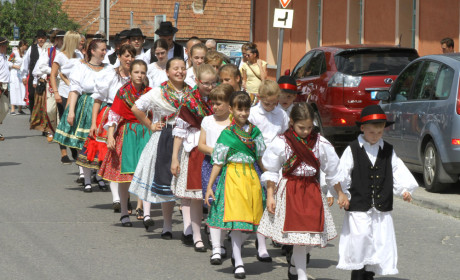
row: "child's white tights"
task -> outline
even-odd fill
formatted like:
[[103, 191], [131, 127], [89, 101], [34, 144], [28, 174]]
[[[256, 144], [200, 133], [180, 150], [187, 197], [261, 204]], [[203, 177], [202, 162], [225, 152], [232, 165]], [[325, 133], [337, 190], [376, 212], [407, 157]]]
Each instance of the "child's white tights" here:
[[255, 235], [257, 236], [258, 244], [258, 251], [259, 257], [265, 258], [263, 257], [269, 257], [269, 255], [266, 247], [265, 236], [262, 235], [258, 233]]
[[163, 216], [164, 223], [163, 226], [163, 233], [168, 232], [172, 232], [172, 215], [175, 203], [175, 201], [170, 201], [172, 202], [167, 202], [161, 203], [161, 205]]
[[202, 241], [201, 236], [201, 231], [202, 209], [202, 200], [194, 199], [189, 199], [183, 198], [181, 201], [183, 219], [184, 227], [184, 235], [193, 234], [193, 239], [194, 243], [200, 241]]
[[110, 182], [110, 187], [112, 195], [113, 201], [114, 202], [120, 202], [120, 198], [119, 194], [118, 183], [114, 182]]
[[[127, 205], [129, 196], [129, 192], [128, 191], [130, 183], [118, 183], [119, 189], [120, 200], [121, 208], [121, 216], [125, 216], [128, 215], [128, 209]], [[126, 218], [122, 221], [124, 222], [129, 221], [129, 218]]]
[[[235, 230], [231, 232], [231, 240], [233, 253], [233, 257], [235, 261], [235, 267], [237, 267], [244, 264], [243, 263], [241, 253], [241, 248], [245, 238], [244, 233], [240, 231]], [[240, 268], [236, 269], [235, 273], [241, 273], [245, 272], [244, 268]]]
[[306, 255], [311, 251], [312, 247], [310, 246], [306, 246], [294, 245], [291, 260], [291, 264], [294, 265], [298, 276], [298, 280], [307, 280], [306, 263]]
[[[144, 217], [144, 221], [148, 219], [149, 219], [150, 215], [151, 211], [151, 203], [147, 201], [142, 201], [143, 207]], [[147, 217], [148, 215], [149, 217]]]
[[188, 235], [192, 234], [191, 219], [190, 207], [191, 203], [191, 199], [188, 199], [184, 198], [182, 199], [181, 200], [181, 208], [183, 219], [183, 233], [184, 235]]
[[214, 255], [216, 253], [222, 254], [226, 251], [220, 246], [223, 246], [224, 241], [225, 237], [225, 231], [222, 230], [218, 228], [211, 228], [209, 229], [210, 231], [211, 241], [213, 250], [212, 253], [214, 256], [212, 257], [215, 258], [219, 258], [218, 255]]

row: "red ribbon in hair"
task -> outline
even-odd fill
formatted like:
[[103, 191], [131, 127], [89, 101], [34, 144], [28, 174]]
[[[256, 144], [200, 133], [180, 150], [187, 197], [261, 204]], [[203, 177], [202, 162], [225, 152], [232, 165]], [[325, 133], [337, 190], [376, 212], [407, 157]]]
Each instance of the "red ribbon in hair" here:
[[361, 121], [362, 123], [367, 121], [374, 120], [384, 120], [386, 121], [387, 119], [385, 114], [371, 114], [373, 115], [369, 115], [361, 118]]
[[279, 84], [280, 89], [286, 89], [290, 90], [297, 91], [297, 86], [291, 84], [283, 83], [284, 84]]

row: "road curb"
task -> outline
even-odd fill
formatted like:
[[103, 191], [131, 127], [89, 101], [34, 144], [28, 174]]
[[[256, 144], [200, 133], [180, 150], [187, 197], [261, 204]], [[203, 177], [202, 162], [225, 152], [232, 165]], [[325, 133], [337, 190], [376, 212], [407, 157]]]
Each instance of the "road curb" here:
[[[428, 195], [432, 195], [434, 197], [427, 197], [427, 195], [417, 195], [422, 193], [421, 189], [413, 195], [413, 199], [412, 203], [425, 208], [430, 209], [449, 215], [458, 219], [460, 219], [460, 205], [455, 205], [452, 203], [448, 203], [444, 200], [437, 200], [434, 196], [443, 194], [432, 194], [427, 192]], [[398, 198], [402, 200], [399, 196]]]

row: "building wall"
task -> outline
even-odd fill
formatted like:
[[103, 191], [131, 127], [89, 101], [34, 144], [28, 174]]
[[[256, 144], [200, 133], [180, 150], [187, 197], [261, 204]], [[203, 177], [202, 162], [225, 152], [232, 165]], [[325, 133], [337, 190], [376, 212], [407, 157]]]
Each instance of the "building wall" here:
[[386, 44], [395, 45], [395, 0], [368, 0], [364, 2], [364, 7], [363, 44]]
[[441, 6], [439, 1], [435, 0], [420, 0], [419, 13], [419, 55], [437, 54], [442, 52], [440, 46], [440, 40], [446, 37], [454, 38], [455, 47], [455, 51], [459, 51], [459, 0], [443, 0]]
[[322, 45], [329, 45], [346, 44], [347, 26], [347, 0], [323, 0], [322, 13], [323, 20], [322, 21]]

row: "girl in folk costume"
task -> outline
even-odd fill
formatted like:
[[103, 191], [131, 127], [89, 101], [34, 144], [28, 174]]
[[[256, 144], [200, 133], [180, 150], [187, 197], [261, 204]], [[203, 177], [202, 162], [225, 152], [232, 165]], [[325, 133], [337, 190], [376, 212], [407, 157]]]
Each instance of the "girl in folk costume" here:
[[[265, 206], [265, 195], [260, 184], [259, 177], [254, 167], [254, 163], [258, 161], [260, 167], [263, 168], [260, 158], [266, 148], [260, 130], [248, 121], [251, 103], [250, 96], [245, 92], [233, 92], [230, 101], [230, 112], [234, 115], [230, 126], [223, 130], [217, 141], [212, 153], [213, 167], [210, 177], [204, 202], [211, 206], [207, 221], [209, 227], [232, 231], [231, 235], [233, 254], [232, 262], [235, 266], [234, 277], [240, 279], [245, 279], [245, 272], [241, 255], [241, 247], [244, 240], [243, 232], [256, 232]], [[222, 170], [222, 173], [218, 182], [215, 195], [212, 188], [217, 176]], [[211, 196], [214, 200], [212, 204], [208, 201]]]
[[[107, 66], [102, 63], [106, 52], [106, 44], [104, 41], [95, 39], [88, 45], [88, 61], [84, 60], [72, 59], [68, 62], [65, 68], [60, 69], [66, 77], [69, 77], [70, 83], [70, 90], [67, 105], [55, 133], [54, 140], [61, 145], [80, 150], [82, 149], [90, 130], [92, 115], [92, 110], [94, 99], [90, 97], [96, 90], [96, 78], [100, 72]], [[84, 181], [85, 189], [91, 189], [91, 169], [83, 167]]]
[[51, 73], [51, 67], [57, 54], [59, 53], [61, 48], [62, 48], [65, 31], [61, 31], [55, 30], [50, 39], [55, 44], [48, 48], [46, 52], [42, 53], [32, 72], [34, 79], [38, 80], [35, 92], [36, 97], [35, 100], [34, 109], [31, 114], [30, 129], [35, 129], [48, 134], [48, 141], [51, 142], [57, 125], [57, 110], [53, 90], [49, 83], [49, 77]]
[[237, 66], [233, 64], [226, 64], [219, 69], [218, 75], [222, 84], [230, 84], [234, 89], [234, 91], [239, 91], [241, 90], [242, 80], [241, 74]]
[[107, 148], [110, 150], [107, 152], [98, 174], [106, 180], [118, 183], [119, 189], [121, 208], [121, 216], [120, 220], [123, 227], [132, 227], [128, 213], [128, 189], [141, 154], [151, 134], [151, 130], [147, 127], [140, 123], [131, 110], [137, 100], [152, 89], [146, 86], [146, 80], [147, 64], [142, 60], [134, 60], [130, 66], [130, 71], [131, 81], [122, 86], [118, 91], [111, 108], [109, 112], [108, 121], [104, 126], [107, 131]]
[[[184, 227], [182, 240], [186, 246], [194, 244], [196, 252], [206, 252], [206, 248], [202, 242], [200, 229], [201, 227], [203, 198], [201, 176], [201, 166], [205, 155], [199, 151], [197, 147], [200, 133], [201, 123], [204, 117], [212, 114], [212, 110], [209, 102], [209, 95], [212, 89], [216, 86], [217, 80], [217, 74], [211, 65], [202, 64], [197, 69], [196, 86], [191, 94], [185, 97], [176, 121], [176, 125], [173, 130], [174, 142], [171, 166], [171, 171], [174, 176], [172, 180], [171, 187], [173, 193], [176, 197], [181, 198], [181, 203]], [[181, 150], [180, 155], [179, 160], [179, 150]]]
[[[21, 40], [18, 46], [18, 50], [14, 50], [11, 54], [8, 60], [10, 71], [10, 89], [11, 115], [16, 115], [17, 113], [22, 115], [26, 113], [21, 108], [26, 105], [25, 98], [25, 87], [22, 82], [22, 78], [20, 70], [23, 59], [24, 54], [27, 50], [28, 46], [26, 40]], [[15, 112], [15, 106], [19, 107], [18, 108], [18, 113]]]
[[[308, 103], [294, 104], [290, 117], [290, 127], [283, 135], [278, 135], [268, 147], [263, 156], [262, 161], [267, 171], [261, 176], [262, 181], [267, 183], [267, 207], [261, 221], [258, 232], [272, 239], [276, 242], [282, 244], [294, 245], [293, 253], [288, 270], [288, 279], [307, 279], [306, 268], [306, 254], [315, 246], [325, 247], [328, 241], [337, 236], [331, 213], [328, 208], [326, 199], [320, 188], [319, 181], [319, 170], [325, 171], [328, 187], [333, 185], [339, 196], [339, 206], [349, 202], [342, 191], [339, 182], [343, 179], [339, 170], [339, 159], [332, 145], [324, 138], [313, 131], [314, 110]], [[281, 181], [279, 178], [281, 169], [282, 173]]]
[[192, 67], [187, 70], [187, 74], [185, 79], [185, 83], [187, 83], [190, 87], [194, 88], [196, 86], [197, 68], [203, 63], [207, 52], [207, 47], [202, 43], [201, 43], [194, 45], [190, 50], [190, 54], [192, 63]]
[[[230, 97], [234, 90], [232, 86], [228, 84], [222, 84], [212, 90], [210, 94], [210, 99], [212, 103], [213, 115], [209, 116], [203, 118], [198, 146], [198, 149], [205, 155], [201, 169], [201, 177], [203, 190], [202, 191], [204, 199], [206, 192], [208, 183], [213, 165], [211, 163], [211, 155], [218, 139], [221, 133], [231, 122], [229, 118], [230, 113], [229, 108], [229, 103]], [[222, 258], [226, 257], [226, 250], [223, 244], [226, 232], [221, 230], [218, 228], [209, 228], [212, 246], [212, 253], [210, 261], [211, 265], [218, 265], [222, 264]], [[211, 189], [215, 192], [219, 177], [217, 177]]]
[[168, 60], [168, 45], [165, 39], [159, 39], [155, 41], [153, 46], [151, 49], [151, 55], [156, 57], [157, 61], [150, 64], [148, 66], [147, 76], [149, 80], [149, 85], [153, 88], [160, 86], [164, 82], [168, 80], [165, 69], [166, 69], [166, 64]]
[[[138, 100], [132, 110], [138, 119], [154, 132], [151, 137], [143, 152], [133, 177], [129, 191], [143, 200], [143, 205], [145, 213], [144, 220], [144, 225], [146, 230], [154, 224], [150, 216], [151, 203], [161, 203], [164, 222], [163, 229], [161, 237], [168, 240], [172, 239], [172, 214], [176, 199], [173, 194], [170, 187], [172, 179], [171, 166], [171, 162], [174, 138], [172, 132], [178, 110], [185, 96], [189, 95], [191, 91], [190, 87], [184, 83], [186, 73], [185, 66], [185, 62], [180, 58], [175, 57], [167, 61], [166, 70], [169, 80], [161, 85], [161, 87], [154, 89]], [[153, 111], [153, 122], [147, 119], [144, 112]]]
[[[64, 74], [64, 68], [72, 58], [78, 58], [83, 59], [83, 57], [79, 57], [75, 51], [79, 45], [80, 39], [80, 33], [73, 31], [68, 31], [64, 37], [64, 42], [60, 52], [57, 53], [51, 67], [50, 82], [50, 86], [53, 90], [58, 112], [59, 119], [62, 119], [63, 114], [67, 103], [67, 99], [69, 95], [70, 87], [69, 77]], [[71, 162], [67, 154], [66, 146], [60, 145], [61, 157], [61, 163], [66, 164], [70, 164]], [[72, 156], [76, 160], [78, 151], [74, 148], [71, 148]], [[83, 183], [83, 175], [81, 171], [81, 183]], [[69, 72], [68, 68], [65, 72]], [[69, 63], [69, 66], [74, 64]]]
[[[77, 165], [87, 168], [98, 170], [107, 152], [107, 132], [103, 126], [107, 121], [110, 108], [113, 103], [118, 90], [130, 80], [130, 65], [135, 56], [135, 49], [130, 45], [124, 45], [119, 50], [118, 58], [120, 62], [120, 66], [116, 68], [108, 67], [102, 71], [96, 80], [96, 84], [95, 93], [91, 96], [94, 100], [92, 112], [92, 122], [88, 138], [85, 142], [82, 152], [78, 155]], [[111, 181], [110, 186], [113, 198], [113, 206], [115, 211], [120, 210], [120, 200], [118, 192], [118, 184]], [[102, 178], [97, 178], [99, 186], [103, 191], [108, 190]], [[91, 188], [85, 188], [85, 192], [91, 192]]]

